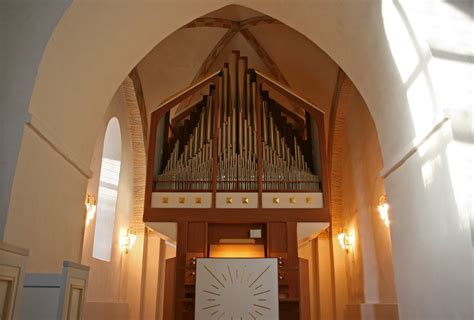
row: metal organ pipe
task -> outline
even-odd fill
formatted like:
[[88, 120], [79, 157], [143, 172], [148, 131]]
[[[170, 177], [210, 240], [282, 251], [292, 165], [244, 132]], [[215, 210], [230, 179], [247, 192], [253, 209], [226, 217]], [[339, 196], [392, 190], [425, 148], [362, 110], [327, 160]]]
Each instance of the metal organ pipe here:
[[[189, 127], [175, 132], [185, 132], [184, 136], [179, 136], [171, 147], [162, 173], [156, 177], [156, 188], [160, 190], [212, 190], [212, 155], [213, 141], [218, 134], [217, 147], [217, 191], [254, 191], [258, 190], [257, 167], [257, 143], [262, 143], [263, 191], [280, 191], [319, 190], [319, 177], [311, 172], [302, 151], [304, 140], [302, 136], [297, 136], [299, 131], [295, 130], [280, 113], [272, 101], [267, 99], [268, 95], [264, 95], [261, 106], [256, 106], [256, 94], [262, 94], [257, 87], [254, 74], [248, 70], [247, 58], [239, 58], [238, 52], [233, 52], [229, 63], [223, 67], [219, 80], [219, 93], [213, 87], [210, 92], [189, 116]], [[257, 137], [257, 108], [261, 108], [261, 138]], [[212, 110], [218, 93], [217, 110]], [[214, 133], [214, 119], [218, 120]]]

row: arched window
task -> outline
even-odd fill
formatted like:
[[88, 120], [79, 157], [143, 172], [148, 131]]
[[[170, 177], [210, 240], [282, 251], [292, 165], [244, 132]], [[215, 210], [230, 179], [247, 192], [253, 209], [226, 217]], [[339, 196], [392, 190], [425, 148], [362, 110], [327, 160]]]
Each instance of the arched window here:
[[105, 135], [103, 148], [98, 195], [97, 212], [93, 249], [93, 257], [101, 260], [110, 261], [111, 259], [116, 209], [120, 173], [121, 163], [121, 139], [120, 126], [117, 118], [113, 118], [109, 121]]

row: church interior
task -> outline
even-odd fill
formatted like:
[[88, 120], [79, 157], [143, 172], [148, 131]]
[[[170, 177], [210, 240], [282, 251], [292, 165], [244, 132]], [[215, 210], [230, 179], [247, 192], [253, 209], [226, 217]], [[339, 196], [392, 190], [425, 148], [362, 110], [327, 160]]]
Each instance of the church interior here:
[[474, 120], [473, 116], [474, 50], [474, 2], [470, 0], [421, 1], [278, 1], [252, 0], [165, 1], [4, 0], [0, 4], [1, 25], [0, 168], [0, 319], [114, 319], [378, 320], [466, 320], [474, 318]]

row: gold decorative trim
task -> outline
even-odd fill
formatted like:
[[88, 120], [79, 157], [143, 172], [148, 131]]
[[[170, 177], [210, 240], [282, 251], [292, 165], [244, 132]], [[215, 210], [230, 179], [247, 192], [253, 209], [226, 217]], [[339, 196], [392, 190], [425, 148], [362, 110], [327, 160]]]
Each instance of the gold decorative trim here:
[[161, 199], [163, 204], [168, 204], [169, 200], [169, 198], [167, 197], [162, 197], [162, 199]]
[[186, 199], [184, 198], [186, 197], [179, 197], [178, 201], [180, 204], [184, 204]]
[[289, 203], [292, 204], [296, 204], [296, 198], [294, 197], [290, 197], [289, 199]]
[[279, 204], [280, 200], [278, 197], [274, 197], [273, 199], [273, 203], [275, 204]]
[[306, 197], [306, 204], [312, 204], [313, 202], [313, 198], [311, 197]]
[[200, 197], [196, 197], [195, 200], [196, 205], [197, 204], [201, 204], [202, 202], [202, 198]]
[[231, 197], [227, 197], [226, 200], [227, 205], [228, 204], [232, 204], [233, 202], [233, 198]]
[[247, 197], [242, 197], [242, 203], [244, 204], [248, 204], [249, 202], [249, 198]]

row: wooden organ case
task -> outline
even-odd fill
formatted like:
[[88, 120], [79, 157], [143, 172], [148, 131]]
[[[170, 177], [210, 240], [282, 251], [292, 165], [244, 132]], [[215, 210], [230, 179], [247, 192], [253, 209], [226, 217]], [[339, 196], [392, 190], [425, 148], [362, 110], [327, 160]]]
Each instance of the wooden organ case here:
[[247, 59], [234, 51], [222, 70], [210, 75], [167, 100], [152, 113], [149, 140], [144, 222], [177, 222], [177, 258], [172, 264], [174, 268], [174, 315], [168, 317], [178, 319], [194, 319], [195, 295], [195, 271], [196, 259], [210, 257], [210, 247], [225, 239], [250, 239], [250, 230], [261, 230], [261, 237], [253, 240], [258, 245], [263, 246], [265, 258], [278, 258], [279, 319], [304, 319], [300, 298], [297, 222], [329, 222], [328, 195], [328, 182], [323, 122], [324, 114], [316, 106], [294, 93], [288, 88], [257, 71], [247, 68]]

